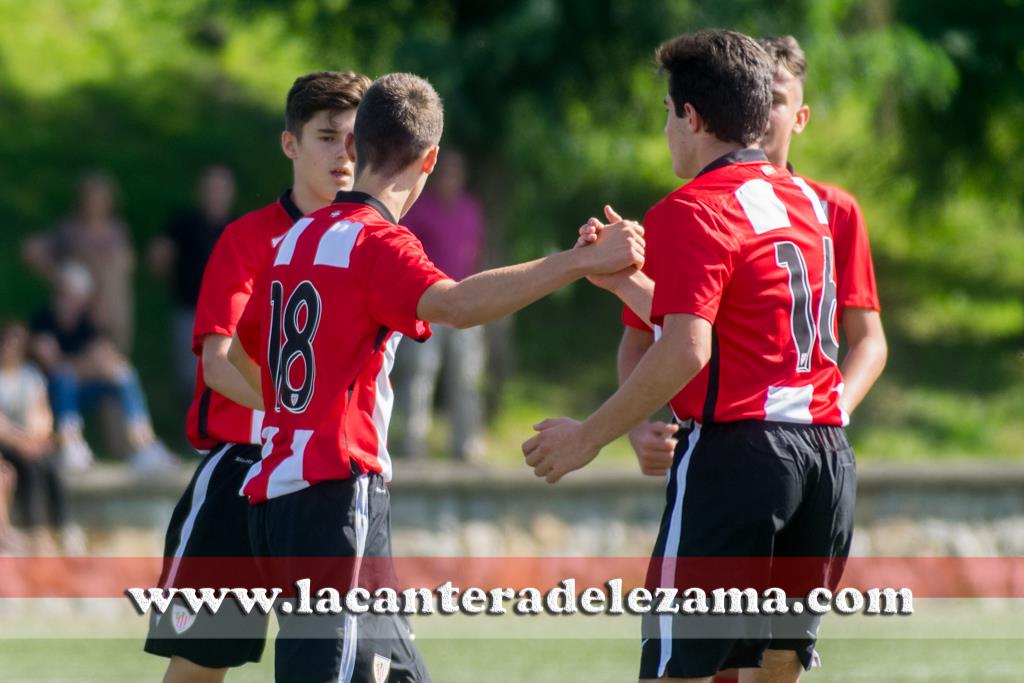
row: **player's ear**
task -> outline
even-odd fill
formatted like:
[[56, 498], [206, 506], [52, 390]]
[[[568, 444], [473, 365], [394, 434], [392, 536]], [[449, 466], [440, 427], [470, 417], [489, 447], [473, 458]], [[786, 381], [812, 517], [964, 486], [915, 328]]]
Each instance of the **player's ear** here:
[[804, 104], [797, 111], [793, 131], [796, 134], [800, 134], [806, 126], [809, 120], [810, 114], [810, 109], [808, 105]]
[[421, 169], [422, 173], [430, 174], [433, 170], [437, 162], [439, 151], [439, 146], [435, 145], [427, 150], [423, 158]]
[[684, 102], [683, 109], [687, 127], [692, 134], [696, 134], [704, 130], [704, 126], [703, 119], [694, 107], [688, 102]]
[[287, 158], [294, 160], [298, 158], [297, 142], [298, 142], [295, 136], [288, 129], [281, 132], [281, 147], [283, 152]]
[[346, 152], [349, 157], [354, 163], [356, 159], [356, 151], [354, 141], [354, 133], [349, 131], [346, 135], [344, 142]]

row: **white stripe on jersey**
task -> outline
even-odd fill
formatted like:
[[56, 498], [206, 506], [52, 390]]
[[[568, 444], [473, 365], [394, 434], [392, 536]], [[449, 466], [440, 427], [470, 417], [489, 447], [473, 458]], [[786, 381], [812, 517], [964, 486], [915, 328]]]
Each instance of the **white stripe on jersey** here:
[[[676, 570], [682, 526], [682, 511], [686, 488], [688, 468], [694, 451], [700, 437], [701, 427], [700, 423], [694, 423], [693, 428], [689, 435], [686, 451], [680, 459], [676, 473], [676, 494], [672, 506], [661, 568], [660, 587], [674, 587], [676, 583]], [[672, 654], [673, 631], [672, 627], [673, 615], [661, 615], [659, 619], [660, 653], [658, 679], [664, 676]]]
[[376, 379], [376, 398], [372, 418], [377, 436], [378, 449], [376, 454], [382, 469], [382, 476], [385, 482], [391, 482], [393, 475], [393, 470], [391, 458], [387, 446], [388, 433], [394, 401], [394, 391], [389, 377], [395, 362], [395, 357], [399, 344], [403, 338], [402, 334], [396, 332], [392, 334], [385, 346], [384, 353], [384, 363]]
[[814, 385], [805, 385], [796, 387], [776, 386], [769, 386], [764, 407], [766, 421], [806, 424], [811, 424], [813, 420], [810, 408], [814, 395]]
[[268, 498], [284, 495], [306, 488], [310, 485], [304, 478], [304, 451], [310, 439], [313, 435], [313, 430], [306, 430], [296, 429], [293, 433], [291, 448], [291, 454], [278, 463], [269, 476], [267, 484], [267, 494]]
[[350, 257], [356, 241], [364, 226], [362, 222], [351, 222], [346, 220], [337, 222], [333, 225], [322, 235], [313, 261], [313, 265], [323, 265], [341, 268], [348, 268], [350, 264]]
[[811, 203], [819, 223], [823, 225], [828, 225], [828, 219], [824, 204], [814, 191], [804, 179], [800, 177], [793, 176], [792, 179], [800, 188], [803, 193]]
[[265, 415], [264, 411], [260, 410], [253, 410], [251, 418], [250, 437], [250, 444], [261, 444], [262, 423]]
[[307, 217], [300, 220], [293, 225], [285, 235], [278, 249], [273, 265], [286, 265], [291, 262], [298, 239], [304, 231], [315, 219]]
[[762, 179], [753, 179], [746, 182], [735, 191], [735, 195], [747, 216], [756, 234], [761, 234], [773, 230], [792, 226], [786, 207], [775, 193], [771, 183]]

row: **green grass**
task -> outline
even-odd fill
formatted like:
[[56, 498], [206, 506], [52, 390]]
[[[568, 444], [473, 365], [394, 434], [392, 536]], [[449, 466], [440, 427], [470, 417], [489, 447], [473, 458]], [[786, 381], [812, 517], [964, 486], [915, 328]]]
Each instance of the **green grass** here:
[[[437, 683], [477, 683], [481, 681], [547, 683], [618, 683], [637, 680], [638, 642], [631, 640], [582, 641], [576, 640], [432, 640], [418, 643]], [[984, 640], [826, 640], [819, 647], [825, 666], [801, 677], [805, 682], [826, 683], [849, 681], [873, 681], [895, 683], [986, 681], [1024, 681], [1017, 641]], [[138, 641], [110, 640], [84, 640], [66, 641], [42, 640], [0, 642], [0, 669], [4, 683], [121, 683], [159, 680], [164, 670], [164, 660], [141, 653]], [[269, 650], [261, 664], [245, 666], [232, 672], [226, 680], [239, 683], [272, 681], [273, 677], [273, 655]]]
[[[1019, 652], [1024, 631], [1019, 605], [980, 600], [924, 600], [915, 602], [915, 614], [907, 617], [827, 617], [818, 649], [825, 665], [801, 678], [812, 683], [864, 681], [891, 683], [991, 681], [1024, 681]], [[416, 621], [417, 643], [436, 683], [518, 683], [624, 682], [636, 680], [639, 650], [637, 621], [629, 618], [542, 617], [498, 619], [466, 616]], [[17, 624], [7, 623], [0, 641], [0, 679], [5, 683], [112, 683], [160, 680], [166, 661], [141, 652], [141, 637], [125, 638], [142, 630], [140, 620], [120, 620], [112, 630], [103, 617], [90, 626], [89, 619], [50, 620], [43, 639], [38, 617], [27, 617], [30, 638], [18, 638]], [[227, 680], [238, 682], [270, 681], [273, 677], [273, 646], [269, 646], [261, 663], [234, 670]], [[62, 632], [91, 637], [74, 639], [51, 637]], [[119, 637], [97, 638], [101, 633]]]

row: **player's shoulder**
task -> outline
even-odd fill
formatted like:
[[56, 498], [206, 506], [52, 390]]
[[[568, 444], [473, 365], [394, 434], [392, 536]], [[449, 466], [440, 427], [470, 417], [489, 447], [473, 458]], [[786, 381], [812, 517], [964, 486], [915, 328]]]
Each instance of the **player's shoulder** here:
[[284, 232], [294, 224], [293, 216], [277, 200], [272, 203], [243, 215], [226, 226], [221, 239], [230, 240], [246, 240], [265, 238], [273, 238]]
[[840, 186], [830, 183], [821, 181], [797, 174], [793, 177], [798, 177], [808, 184], [818, 197], [828, 205], [836, 207], [837, 209], [851, 211], [859, 211], [859, 205], [853, 194]]

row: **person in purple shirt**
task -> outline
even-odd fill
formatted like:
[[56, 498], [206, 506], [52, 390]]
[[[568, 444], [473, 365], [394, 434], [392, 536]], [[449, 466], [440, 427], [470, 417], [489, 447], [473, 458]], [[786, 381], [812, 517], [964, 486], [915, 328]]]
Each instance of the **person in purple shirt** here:
[[[399, 378], [396, 384], [396, 413], [406, 416], [406, 427], [400, 453], [412, 459], [425, 458], [427, 436], [431, 425], [434, 394], [439, 377], [443, 378], [446, 406], [451, 422], [451, 453], [459, 460], [473, 460], [482, 454], [482, 415], [480, 385], [485, 359], [484, 331], [481, 327], [460, 330], [435, 325], [433, 336], [424, 344], [404, 344], [400, 346], [396, 368]], [[466, 190], [466, 163], [462, 153], [446, 148], [439, 156], [436, 167], [423, 194], [402, 222], [422, 241], [425, 252], [436, 265], [455, 280], [460, 280], [481, 270], [484, 247], [484, 219], [480, 202]]]

